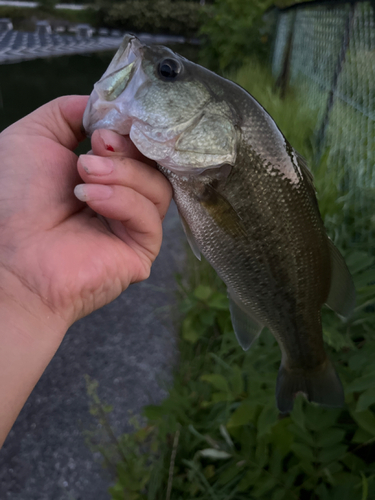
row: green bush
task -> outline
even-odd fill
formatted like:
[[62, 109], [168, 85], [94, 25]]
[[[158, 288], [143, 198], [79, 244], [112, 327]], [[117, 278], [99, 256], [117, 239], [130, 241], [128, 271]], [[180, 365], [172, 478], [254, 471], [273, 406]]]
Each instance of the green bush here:
[[[180, 360], [169, 395], [159, 406], [150, 406], [145, 409], [146, 424], [134, 421], [135, 432], [113, 439], [103, 408], [95, 393], [95, 384], [89, 383], [93, 401], [92, 410], [101, 420], [103, 430], [109, 427], [106, 437], [99, 439], [96, 433], [87, 435], [92, 447], [102, 452], [107, 464], [116, 469], [116, 482], [110, 490], [112, 500], [218, 500], [231, 499], [294, 500], [363, 500], [375, 498], [375, 371], [372, 363], [375, 353], [375, 258], [365, 247], [346, 240], [352, 228], [348, 224], [341, 227], [330, 225], [331, 234], [344, 250], [345, 257], [354, 279], [357, 292], [357, 304], [352, 318], [344, 324], [331, 310], [323, 307], [323, 333], [329, 355], [339, 374], [345, 388], [346, 406], [342, 409], [325, 409], [297, 397], [292, 413], [283, 416], [278, 414], [275, 403], [275, 384], [281, 357], [279, 347], [269, 331], [265, 330], [247, 353], [237, 343], [231, 325], [225, 287], [207, 263], [197, 261], [190, 253], [185, 277], [179, 277], [181, 319]], [[314, 126], [314, 118], [309, 111], [298, 105], [298, 96], [291, 93], [283, 101], [272, 90], [272, 78], [258, 63], [254, 63], [232, 75], [238, 82], [251, 91], [274, 117], [289, 140], [308, 158], [314, 158], [310, 132]], [[314, 170], [324, 220], [340, 213], [340, 204], [336, 202], [337, 179], [330, 175], [325, 159]]]
[[57, 3], [57, 0], [39, 0], [38, 4], [37, 4], [39, 9], [40, 9], [47, 12], [53, 12]]
[[99, 15], [104, 25], [113, 28], [121, 28], [129, 31], [153, 33], [174, 34], [188, 36], [196, 36], [201, 23], [201, 18], [204, 14], [204, 11], [199, 4], [193, 2], [179, 1], [172, 2], [169, 0], [129, 0], [126, 2], [117, 4], [109, 5], [105, 3], [100, 3]]
[[256, 2], [250, 2], [246, 0], [215, 0], [214, 4], [206, 6], [207, 14], [207, 21], [202, 25], [201, 34], [208, 40], [202, 47], [202, 63], [215, 71], [222, 71], [232, 68], [237, 69], [243, 65], [249, 57], [256, 55], [263, 58], [267, 55], [270, 43], [270, 33], [269, 19], [267, 23], [262, 17], [264, 13], [274, 2], [270, 0], [260, 0]]
[[15, 29], [34, 30], [34, 21], [39, 20], [47, 20], [51, 21], [60, 19], [74, 23], [87, 23], [95, 25], [97, 24], [97, 13], [94, 9], [90, 8], [78, 11], [66, 9], [52, 10], [47, 11], [41, 8], [34, 8], [16, 7], [8, 5], [0, 5], [0, 17], [10, 18], [12, 21]]
[[301, 2], [294, 0], [214, 0], [213, 4], [206, 5], [206, 19], [203, 23], [200, 32], [202, 36], [207, 41], [202, 45], [201, 58], [202, 64], [217, 72], [222, 72], [229, 69], [237, 69], [243, 66], [249, 58], [257, 57], [262, 60], [268, 57], [272, 43], [278, 11], [274, 7], [284, 8]]

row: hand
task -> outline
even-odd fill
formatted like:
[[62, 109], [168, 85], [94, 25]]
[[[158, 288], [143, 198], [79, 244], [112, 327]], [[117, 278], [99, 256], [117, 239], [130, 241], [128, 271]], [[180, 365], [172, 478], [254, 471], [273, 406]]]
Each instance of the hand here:
[[[77, 172], [77, 157], [72, 151], [83, 138], [81, 130], [82, 115], [88, 98], [79, 96], [61, 98], [47, 104], [5, 130], [0, 136], [1, 165], [0, 176], [0, 286], [7, 295], [12, 294], [16, 301], [20, 285], [42, 302], [52, 315], [57, 316], [68, 326], [81, 317], [106, 304], [115, 298], [132, 283], [148, 278], [152, 263], [159, 251], [162, 237], [161, 222], [165, 215], [171, 198], [171, 184], [136, 149], [129, 140], [109, 131], [101, 131], [109, 144], [104, 144], [99, 130], [94, 133], [92, 140], [93, 155], [80, 156]], [[76, 193], [87, 205], [76, 199], [73, 193], [74, 186], [81, 182], [78, 173], [87, 184], [76, 187]], [[18, 286], [8, 284], [8, 275], [18, 280]], [[98, 218], [95, 212], [109, 219], [109, 225]]]
[[0, 447], [24, 403], [57, 349], [67, 329], [74, 321], [113, 300], [131, 283], [147, 278], [152, 264], [160, 248], [162, 235], [161, 222], [167, 210], [171, 197], [171, 188], [167, 180], [135, 148], [128, 139], [108, 131], [96, 131], [92, 138], [92, 154], [80, 156], [79, 161], [73, 151], [84, 137], [81, 130], [83, 113], [88, 97], [73, 96], [60, 98], [45, 105], [2, 132], [0, 136], [0, 399]]

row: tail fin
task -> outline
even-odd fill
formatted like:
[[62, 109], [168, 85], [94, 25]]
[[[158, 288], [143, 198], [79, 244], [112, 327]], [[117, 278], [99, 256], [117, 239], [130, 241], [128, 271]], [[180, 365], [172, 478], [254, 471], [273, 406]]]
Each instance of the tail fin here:
[[342, 407], [344, 404], [344, 393], [342, 385], [338, 376], [331, 362], [327, 359], [320, 371], [289, 370], [281, 363], [277, 379], [276, 394], [277, 407], [281, 413], [287, 413], [292, 411], [295, 397], [298, 393], [304, 393], [308, 400], [327, 407]]

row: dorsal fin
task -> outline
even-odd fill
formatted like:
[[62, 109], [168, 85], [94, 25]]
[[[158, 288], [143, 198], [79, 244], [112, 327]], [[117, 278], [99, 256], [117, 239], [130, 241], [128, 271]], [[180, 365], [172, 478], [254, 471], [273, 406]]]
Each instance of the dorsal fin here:
[[294, 149], [294, 153], [296, 157], [296, 158], [304, 179], [306, 182], [306, 184], [310, 193], [310, 196], [314, 199], [315, 203], [317, 203], [316, 196], [316, 190], [314, 184], [314, 178], [312, 173], [308, 167], [306, 160], [296, 151]]
[[304, 157], [297, 152], [298, 151], [293, 150], [296, 156], [298, 164], [302, 171], [306, 179], [310, 184], [313, 188], [315, 191], [314, 182], [314, 178], [312, 173], [308, 167], [307, 163]]

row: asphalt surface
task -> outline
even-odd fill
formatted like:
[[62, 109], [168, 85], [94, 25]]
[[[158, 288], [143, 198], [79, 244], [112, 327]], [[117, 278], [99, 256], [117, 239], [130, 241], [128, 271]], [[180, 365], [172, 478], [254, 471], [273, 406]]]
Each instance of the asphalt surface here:
[[164, 222], [164, 238], [161, 252], [154, 264], [150, 278], [145, 282], [131, 286], [114, 302], [74, 324], [67, 334], [57, 353], [40, 380], [19, 416], [0, 453], [0, 500], [106, 500], [110, 498], [108, 493], [111, 477], [101, 466], [100, 457], [92, 453], [85, 444], [83, 431], [96, 424], [89, 412], [84, 374], [98, 380], [100, 397], [115, 408], [110, 416], [112, 424], [117, 433], [129, 430], [129, 411], [138, 415], [144, 405], [159, 402], [166, 394], [165, 389], [171, 381], [172, 368], [177, 359], [173, 314], [175, 302], [175, 273], [182, 269], [185, 252], [184, 236], [178, 218], [176, 207], [172, 205]]

